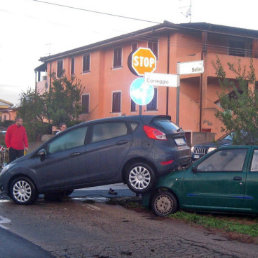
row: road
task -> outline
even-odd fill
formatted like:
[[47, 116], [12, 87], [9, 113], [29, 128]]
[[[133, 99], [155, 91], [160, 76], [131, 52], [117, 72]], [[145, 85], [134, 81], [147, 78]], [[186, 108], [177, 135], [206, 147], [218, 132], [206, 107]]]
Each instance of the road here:
[[[138, 212], [126, 209], [118, 205], [109, 205], [103, 202], [104, 198], [108, 197], [107, 192], [107, 188], [98, 188], [96, 189], [78, 191], [73, 194], [74, 197], [60, 202], [47, 202], [40, 198], [35, 205], [27, 206], [18, 206], [7, 200], [0, 200], [0, 225], [6, 229], [0, 232], [1, 237], [0, 240], [4, 238], [3, 235], [9, 233], [18, 237], [22, 237], [22, 240], [30, 242], [32, 248], [40, 248], [40, 252], [44, 252], [55, 257], [148, 257], [257, 257], [258, 250], [258, 246], [254, 244], [248, 244], [235, 241], [230, 241], [221, 235], [212, 233], [201, 228], [191, 226], [182, 222], [156, 217], [149, 212]], [[92, 198], [93, 194], [98, 202], [94, 203], [89, 203], [86, 199], [86, 193]], [[119, 195], [130, 194], [129, 190], [125, 189], [120, 189], [117, 185]], [[9, 246], [1, 241], [1, 246], [7, 248]], [[4, 257], [1, 252], [2, 248], [0, 251], [0, 257]]]

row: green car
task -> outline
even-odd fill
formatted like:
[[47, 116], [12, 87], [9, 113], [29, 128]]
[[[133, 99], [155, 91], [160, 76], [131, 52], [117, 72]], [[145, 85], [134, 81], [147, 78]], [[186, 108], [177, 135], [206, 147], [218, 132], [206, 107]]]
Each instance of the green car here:
[[166, 216], [171, 213], [175, 213], [179, 209], [185, 209], [199, 211], [233, 212], [258, 213], [258, 146], [229, 146], [219, 148], [209, 153], [194, 163], [188, 168], [184, 170], [173, 172], [160, 178], [152, 192], [148, 193], [143, 196], [143, 205], [151, 207], [155, 214], [159, 216]]

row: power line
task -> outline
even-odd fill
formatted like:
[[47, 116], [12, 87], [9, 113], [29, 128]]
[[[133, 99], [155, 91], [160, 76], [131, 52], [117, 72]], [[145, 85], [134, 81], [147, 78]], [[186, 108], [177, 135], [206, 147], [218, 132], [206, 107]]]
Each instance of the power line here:
[[94, 10], [86, 9], [78, 7], [71, 6], [59, 4], [45, 1], [37, 0], [33, 0], [33, 1], [50, 5], [62, 7], [71, 9], [83, 11], [88, 12], [104, 15], [120, 18], [132, 20], [137, 21], [145, 22], [155, 24], [160, 24], [160, 22], [147, 20], [133, 17], [126, 16], [120, 15], [104, 12]]

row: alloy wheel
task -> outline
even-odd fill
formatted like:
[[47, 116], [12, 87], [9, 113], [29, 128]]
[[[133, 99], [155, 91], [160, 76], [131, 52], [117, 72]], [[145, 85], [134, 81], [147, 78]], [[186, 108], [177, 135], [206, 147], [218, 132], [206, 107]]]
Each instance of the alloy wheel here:
[[132, 187], [137, 190], [141, 190], [146, 189], [149, 185], [151, 181], [151, 174], [149, 170], [143, 166], [136, 166], [132, 168], [129, 173], [129, 181]]
[[13, 197], [20, 203], [24, 203], [28, 202], [31, 198], [32, 194], [32, 190], [31, 186], [27, 181], [23, 180], [18, 180], [20, 181], [15, 182], [14, 186], [13, 184], [12, 193]]

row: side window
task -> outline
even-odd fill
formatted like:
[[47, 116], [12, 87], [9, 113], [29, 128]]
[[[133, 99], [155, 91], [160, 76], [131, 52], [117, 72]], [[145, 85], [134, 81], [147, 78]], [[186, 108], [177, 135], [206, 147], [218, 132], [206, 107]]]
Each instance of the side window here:
[[251, 167], [250, 171], [254, 172], [258, 172], [258, 150], [254, 150], [253, 156], [252, 160]]
[[54, 140], [48, 145], [48, 152], [51, 154], [58, 152], [64, 151], [70, 149], [84, 145], [86, 133], [87, 131], [87, 127], [82, 127], [78, 128], [68, 132]]
[[118, 47], [114, 49], [113, 65], [113, 68], [118, 68], [122, 66], [122, 48], [120, 47]]
[[227, 172], [242, 171], [247, 151], [246, 149], [228, 149], [226, 150], [221, 150], [216, 152], [212, 155], [210, 156], [198, 165], [197, 170], [197, 171], [210, 172], [216, 172], [222, 171], [222, 172], [226, 171]]
[[59, 60], [57, 63], [57, 76], [59, 79], [62, 75], [64, 71], [63, 70], [63, 60]]
[[92, 142], [97, 142], [113, 138], [125, 135], [128, 133], [127, 127], [125, 123], [123, 122], [111, 122], [113, 123], [108, 123], [98, 124], [93, 127]]

